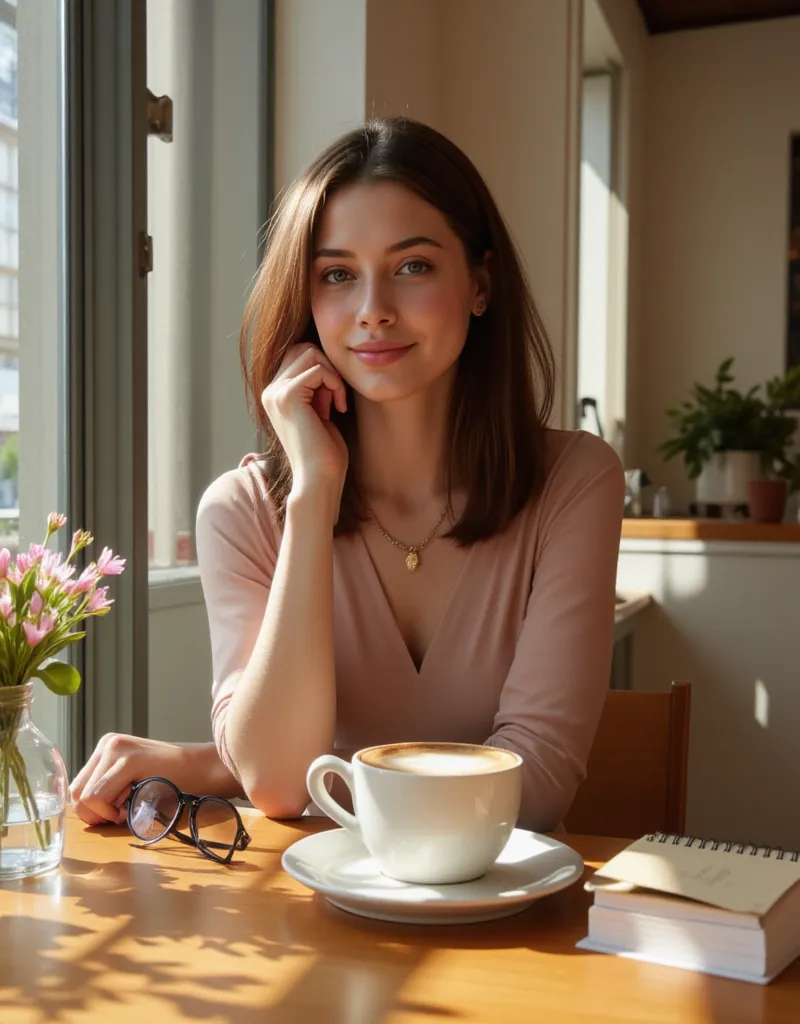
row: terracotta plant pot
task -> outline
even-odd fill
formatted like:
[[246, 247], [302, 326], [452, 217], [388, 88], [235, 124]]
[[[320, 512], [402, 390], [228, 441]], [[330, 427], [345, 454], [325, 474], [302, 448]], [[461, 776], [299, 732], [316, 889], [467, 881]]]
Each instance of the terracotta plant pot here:
[[778, 523], [782, 521], [788, 494], [788, 485], [786, 480], [762, 480], [748, 481], [748, 502], [750, 518], [755, 522], [764, 523]]

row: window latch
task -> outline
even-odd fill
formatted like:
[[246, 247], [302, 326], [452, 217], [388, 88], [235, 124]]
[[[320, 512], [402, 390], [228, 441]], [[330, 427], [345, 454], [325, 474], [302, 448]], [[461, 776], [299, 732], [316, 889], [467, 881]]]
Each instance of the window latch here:
[[147, 232], [143, 231], [139, 235], [139, 274], [142, 278], [153, 271], [153, 239]]
[[166, 142], [173, 142], [173, 101], [168, 95], [156, 96], [148, 88], [147, 93], [147, 105], [148, 135], [152, 135]]

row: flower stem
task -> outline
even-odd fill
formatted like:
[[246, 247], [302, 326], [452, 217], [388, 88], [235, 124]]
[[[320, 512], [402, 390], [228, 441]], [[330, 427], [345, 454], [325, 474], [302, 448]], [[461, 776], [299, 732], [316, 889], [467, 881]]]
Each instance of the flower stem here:
[[3, 776], [2, 791], [2, 819], [0, 822], [0, 848], [2, 845], [2, 839], [6, 837], [8, 833], [7, 818], [8, 820], [9, 792], [9, 782], [10, 766], [6, 757], [4, 755], [2, 769]]
[[46, 842], [41, 826], [36, 798], [27, 775], [26, 767], [16, 741], [21, 712], [15, 710], [10, 712], [0, 713], [0, 757], [2, 788], [0, 795], [2, 802], [2, 831], [0, 835], [7, 836], [10, 798], [10, 776], [12, 776], [29, 820], [34, 826], [40, 848], [44, 851], [49, 844], [49, 835]]

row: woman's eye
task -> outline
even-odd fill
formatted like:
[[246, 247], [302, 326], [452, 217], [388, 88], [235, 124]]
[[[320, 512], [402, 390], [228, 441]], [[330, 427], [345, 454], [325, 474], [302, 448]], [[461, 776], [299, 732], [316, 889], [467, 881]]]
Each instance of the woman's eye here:
[[420, 260], [412, 260], [403, 265], [400, 271], [412, 276], [417, 276], [425, 273], [431, 269], [429, 264], [427, 262]]
[[322, 278], [325, 283], [336, 284], [343, 283], [350, 278], [350, 272], [343, 268], [331, 268], [331, 269], [323, 273]]

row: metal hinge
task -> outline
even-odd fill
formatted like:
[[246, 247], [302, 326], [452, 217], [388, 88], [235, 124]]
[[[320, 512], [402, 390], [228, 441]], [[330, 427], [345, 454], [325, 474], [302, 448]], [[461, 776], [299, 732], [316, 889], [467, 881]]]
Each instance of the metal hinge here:
[[142, 278], [153, 271], [153, 238], [147, 233], [143, 231], [139, 235], [139, 273]]

